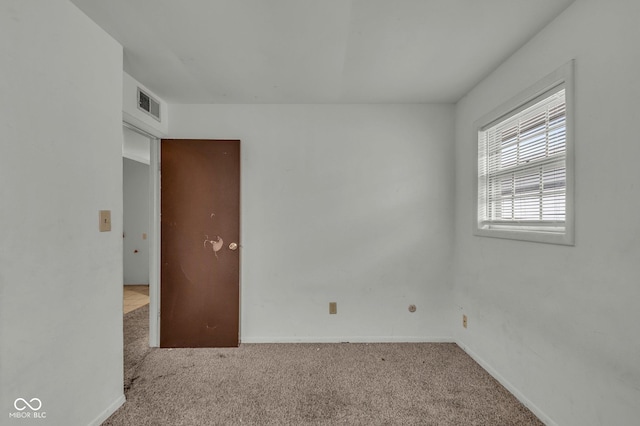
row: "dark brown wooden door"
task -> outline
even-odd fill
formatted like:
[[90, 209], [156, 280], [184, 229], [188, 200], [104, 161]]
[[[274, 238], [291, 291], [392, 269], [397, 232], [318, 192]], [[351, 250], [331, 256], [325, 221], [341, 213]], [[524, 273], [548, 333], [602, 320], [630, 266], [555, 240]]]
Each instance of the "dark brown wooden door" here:
[[239, 285], [240, 189], [240, 141], [214, 140], [161, 140], [161, 286], [160, 347], [236, 347], [239, 341]]

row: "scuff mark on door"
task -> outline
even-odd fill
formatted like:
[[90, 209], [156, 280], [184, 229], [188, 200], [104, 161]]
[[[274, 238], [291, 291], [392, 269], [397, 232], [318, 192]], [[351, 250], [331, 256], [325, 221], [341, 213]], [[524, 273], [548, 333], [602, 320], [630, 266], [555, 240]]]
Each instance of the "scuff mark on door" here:
[[209, 235], [205, 235], [205, 239], [203, 243], [203, 247], [206, 248], [207, 244], [211, 244], [212, 250], [217, 259], [218, 257], [217, 252], [221, 250], [224, 244], [223, 240], [220, 236], [216, 236], [216, 239], [209, 239]]

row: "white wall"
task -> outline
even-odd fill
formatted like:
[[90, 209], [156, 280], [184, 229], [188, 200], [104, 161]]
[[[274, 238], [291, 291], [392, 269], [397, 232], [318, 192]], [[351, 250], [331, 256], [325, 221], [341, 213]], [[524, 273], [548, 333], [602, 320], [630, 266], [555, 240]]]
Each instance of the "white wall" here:
[[[454, 292], [457, 308], [455, 337], [532, 405], [547, 423], [563, 425], [636, 425], [640, 416], [640, 342], [636, 325], [640, 323], [640, 197], [638, 193], [640, 178], [640, 142], [636, 126], [640, 121], [640, 25], [640, 3], [636, 0], [592, 1], [582, 0], [575, 3], [457, 104], [456, 114], [456, 198]], [[504, 240], [472, 236], [473, 122], [480, 117], [572, 58], [576, 59], [575, 157], [576, 165], [576, 246], [571, 247]], [[461, 327], [461, 313], [469, 315], [468, 330]]]
[[124, 284], [149, 284], [149, 240], [142, 237], [145, 233], [148, 237], [149, 229], [149, 165], [123, 158], [123, 186], [124, 194], [123, 201], [124, 233], [125, 237], [123, 241], [124, 253]]
[[123, 135], [124, 139], [123, 143], [122, 152], [123, 157], [145, 164], [150, 164], [150, 138], [134, 131], [126, 127], [123, 127]]
[[[453, 106], [395, 105], [170, 105], [170, 137], [178, 138], [240, 139], [242, 143], [242, 250], [241, 337], [243, 342], [280, 341], [401, 341], [450, 339], [450, 271], [453, 195]], [[338, 302], [338, 315], [328, 315], [328, 304], [332, 301]], [[415, 314], [408, 311], [408, 304], [418, 305]]]
[[[122, 115], [122, 48], [67, 0], [5, 0], [0, 7], [0, 212], [0, 414], [3, 424], [21, 423], [9, 417], [17, 398], [40, 398], [42, 405], [39, 414], [46, 413], [46, 419], [34, 421], [39, 424], [62, 425], [84, 425], [99, 421], [123, 402], [122, 289]], [[101, 208], [112, 210], [113, 232], [98, 233], [98, 212]]]

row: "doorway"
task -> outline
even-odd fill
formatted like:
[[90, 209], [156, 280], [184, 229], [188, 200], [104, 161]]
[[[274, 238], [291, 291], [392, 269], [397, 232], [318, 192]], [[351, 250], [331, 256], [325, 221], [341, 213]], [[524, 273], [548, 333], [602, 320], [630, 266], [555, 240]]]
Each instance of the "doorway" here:
[[148, 325], [149, 331], [148, 336], [149, 346], [158, 347], [158, 279], [158, 239], [159, 207], [158, 200], [159, 192], [158, 159], [157, 152], [158, 138], [128, 123], [123, 122], [123, 220], [124, 224], [123, 235], [123, 279], [124, 287], [123, 309], [125, 315], [149, 303]]
[[[149, 164], [123, 157], [123, 271], [124, 293], [124, 314], [149, 304], [149, 246], [148, 242], [149, 222]], [[130, 136], [125, 136], [125, 141], [130, 139]]]
[[123, 280], [125, 287], [134, 286], [149, 286], [149, 246], [148, 242], [149, 224], [149, 165], [141, 162], [135, 161], [125, 157], [123, 161], [123, 255]]

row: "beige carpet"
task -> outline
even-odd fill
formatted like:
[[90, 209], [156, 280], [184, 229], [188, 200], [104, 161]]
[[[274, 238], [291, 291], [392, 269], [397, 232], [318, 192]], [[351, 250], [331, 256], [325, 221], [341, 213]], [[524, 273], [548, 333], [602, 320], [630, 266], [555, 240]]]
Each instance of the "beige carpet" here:
[[[149, 349], [139, 345], [126, 356], [125, 362], [137, 364], [125, 366], [127, 403], [103, 424], [108, 425], [436, 425], [542, 425], [540, 421], [455, 344], [245, 344], [233, 349]], [[125, 317], [125, 342], [140, 343], [140, 337], [127, 339], [134, 329], [144, 329], [144, 316], [149, 311], [142, 308], [131, 313], [131, 318]]]

